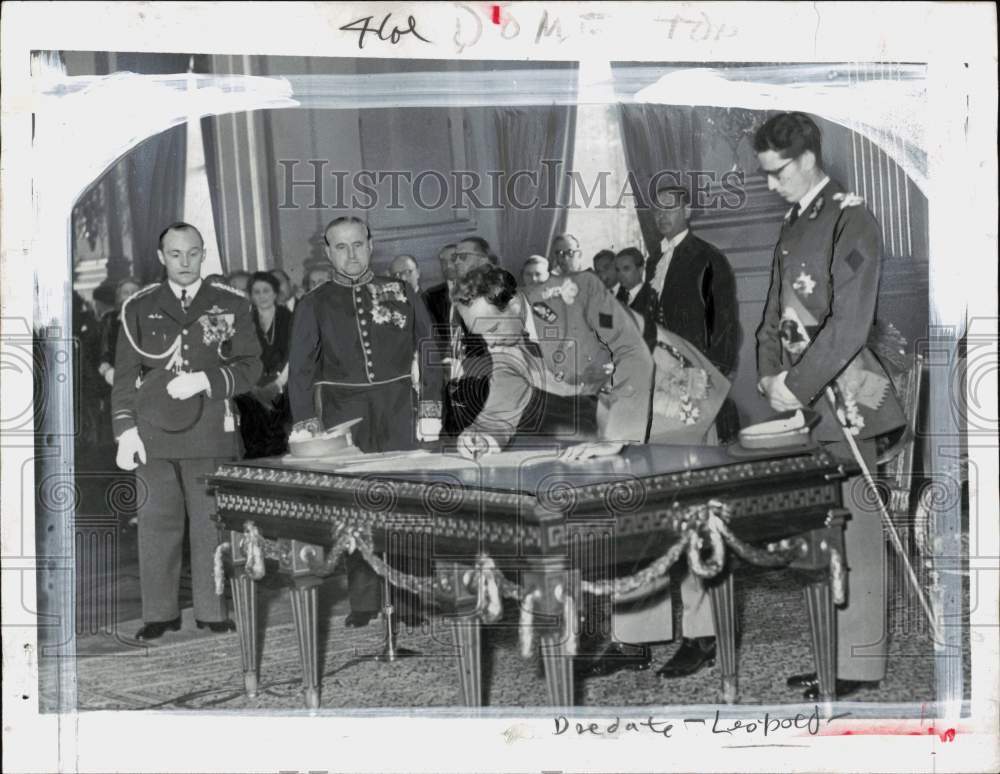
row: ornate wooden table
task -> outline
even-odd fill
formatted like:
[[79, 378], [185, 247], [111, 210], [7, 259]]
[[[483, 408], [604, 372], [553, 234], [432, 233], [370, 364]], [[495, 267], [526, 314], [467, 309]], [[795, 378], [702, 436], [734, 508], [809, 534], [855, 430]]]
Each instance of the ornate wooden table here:
[[[301, 654], [307, 707], [318, 707], [320, 690], [317, 657], [317, 588], [345, 550], [357, 550], [398, 583], [378, 558], [390, 541], [415, 537], [433, 546], [433, 574], [421, 581], [419, 591], [431, 594], [449, 622], [458, 648], [462, 698], [468, 706], [481, 705], [480, 626], [497, 618], [498, 592], [521, 600], [522, 644], [539, 642], [552, 706], [573, 704], [573, 657], [583, 595], [639, 593], [665, 581], [664, 570], [682, 555], [709, 584], [722, 676], [721, 699], [731, 703], [739, 697], [731, 562], [734, 554], [757, 564], [790, 567], [803, 582], [822, 699], [832, 701], [835, 682], [835, 603], [843, 594], [843, 526], [848, 514], [842, 508], [841, 481], [853, 472], [819, 448], [744, 459], [721, 447], [653, 446], [629, 447], [619, 456], [568, 465], [549, 458], [500, 468], [457, 462], [452, 470], [415, 461], [406, 472], [348, 472], [333, 462], [268, 459], [223, 464], [209, 481], [217, 500], [217, 517], [228, 532], [232, 584], [247, 693], [257, 690], [256, 579], [270, 562], [288, 582]], [[644, 571], [613, 581], [600, 579], [611, 567], [641, 567]]]

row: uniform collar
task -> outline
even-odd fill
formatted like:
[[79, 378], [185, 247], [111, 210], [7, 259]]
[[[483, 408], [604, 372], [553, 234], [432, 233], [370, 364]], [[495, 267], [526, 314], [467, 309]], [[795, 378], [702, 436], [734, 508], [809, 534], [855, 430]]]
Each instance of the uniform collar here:
[[661, 249], [665, 252], [669, 249], [674, 249], [689, 235], [689, 229], [687, 228], [670, 239], [664, 238], [661, 241]]
[[374, 274], [369, 267], [363, 274], [356, 278], [349, 277], [335, 270], [332, 276], [332, 282], [341, 286], [350, 287], [366, 284], [374, 278]]
[[167, 284], [174, 295], [179, 301], [183, 290], [187, 292], [187, 298], [193, 300], [197, 295], [203, 282], [199, 277], [195, 282], [185, 286], [182, 286], [168, 279]]
[[830, 177], [827, 175], [823, 175], [825, 176], [798, 201], [799, 209], [800, 214], [804, 213], [808, 207], [819, 194], [822, 189], [830, 182]]

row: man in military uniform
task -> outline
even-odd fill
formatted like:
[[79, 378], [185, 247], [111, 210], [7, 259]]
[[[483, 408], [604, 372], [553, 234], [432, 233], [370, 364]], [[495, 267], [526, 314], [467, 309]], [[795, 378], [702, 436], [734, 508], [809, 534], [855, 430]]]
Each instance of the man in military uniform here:
[[242, 452], [232, 398], [254, 386], [261, 373], [260, 348], [252, 322], [250, 304], [243, 294], [223, 284], [203, 281], [199, 275], [205, 251], [200, 233], [187, 223], [174, 223], [160, 235], [158, 257], [166, 269], [167, 280], [144, 288], [123, 304], [116, 355], [112, 402], [113, 431], [118, 445], [117, 465], [126, 470], [137, 469], [137, 479], [143, 483], [138, 511], [138, 540], [143, 623], [135, 638], [148, 641], [180, 628], [179, 583], [186, 513], [189, 523], [194, 612], [197, 626], [218, 633], [236, 628], [225, 614], [224, 600], [214, 592], [213, 554], [218, 543], [218, 528], [209, 518], [215, 507], [201, 479], [213, 473], [222, 461], [237, 459]]
[[[358, 417], [364, 420], [352, 429], [353, 440], [363, 452], [378, 452], [416, 448], [418, 440], [436, 441], [441, 427], [441, 368], [435, 363], [429, 314], [407, 284], [401, 280], [375, 277], [370, 268], [373, 244], [367, 224], [357, 217], [338, 217], [324, 229], [325, 248], [334, 268], [332, 280], [312, 290], [299, 301], [295, 312], [289, 358], [289, 394], [294, 430], [308, 429], [316, 432]], [[345, 622], [349, 626], [364, 626], [377, 614], [380, 603], [380, 585], [378, 577], [357, 553], [348, 554], [351, 613]], [[415, 357], [420, 373], [418, 423], [414, 414], [413, 376]]]
[[592, 271], [563, 276], [517, 291], [516, 280], [506, 270], [487, 265], [470, 271], [455, 287], [456, 307], [468, 329], [482, 337], [493, 357], [489, 397], [473, 423], [459, 437], [459, 452], [472, 457], [504, 448], [518, 435], [578, 441], [563, 453], [568, 460], [617, 454], [625, 443], [645, 443], [648, 431], [653, 362], [636, 322]]
[[[869, 467], [874, 470], [875, 437], [900, 427], [905, 420], [885, 370], [867, 344], [875, 322], [881, 262], [880, 228], [872, 215], [823, 172], [820, 130], [809, 116], [797, 112], [774, 115], [756, 133], [753, 145], [769, 186], [791, 205], [775, 248], [770, 285], [762, 322], [756, 334], [759, 389], [776, 412], [810, 406], [823, 416], [815, 435], [833, 454], [852, 458], [827, 394], [832, 394]], [[848, 603], [837, 614], [837, 696], [843, 698], [862, 688], [874, 686], [884, 677], [886, 664], [885, 597], [885, 550], [880, 519], [858, 501], [864, 483], [855, 478], [844, 483], [844, 500], [852, 515], [844, 535], [849, 584]], [[807, 700], [819, 695], [816, 673], [790, 677], [789, 687], [804, 688]]]

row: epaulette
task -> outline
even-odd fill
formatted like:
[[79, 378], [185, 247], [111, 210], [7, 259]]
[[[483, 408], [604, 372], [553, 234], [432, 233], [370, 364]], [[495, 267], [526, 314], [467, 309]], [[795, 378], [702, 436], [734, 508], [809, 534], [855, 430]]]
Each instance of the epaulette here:
[[321, 288], [331, 283], [331, 280], [323, 280], [314, 286], [303, 294], [302, 299], [314, 293]]
[[162, 282], [156, 282], [146, 286], [137, 291], [124, 301], [121, 309], [121, 313], [124, 313], [125, 306], [132, 301], [146, 295], [162, 286]]
[[244, 299], [248, 299], [248, 295], [242, 291], [227, 284], [214, 280], [209, 282], [210, 286], [218, 289], [227, 291]]

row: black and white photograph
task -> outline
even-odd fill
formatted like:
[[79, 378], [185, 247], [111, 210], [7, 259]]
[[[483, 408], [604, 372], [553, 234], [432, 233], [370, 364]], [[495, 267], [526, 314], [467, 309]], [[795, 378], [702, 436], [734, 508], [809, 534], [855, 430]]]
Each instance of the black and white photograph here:
[[991, 4], [550, 3], [64, 3], [5, 3], [2, 278], [4, 761], [10, 771], [993, 771], [1000, 762], [996, 728], [998, 633], [996, 13]]

